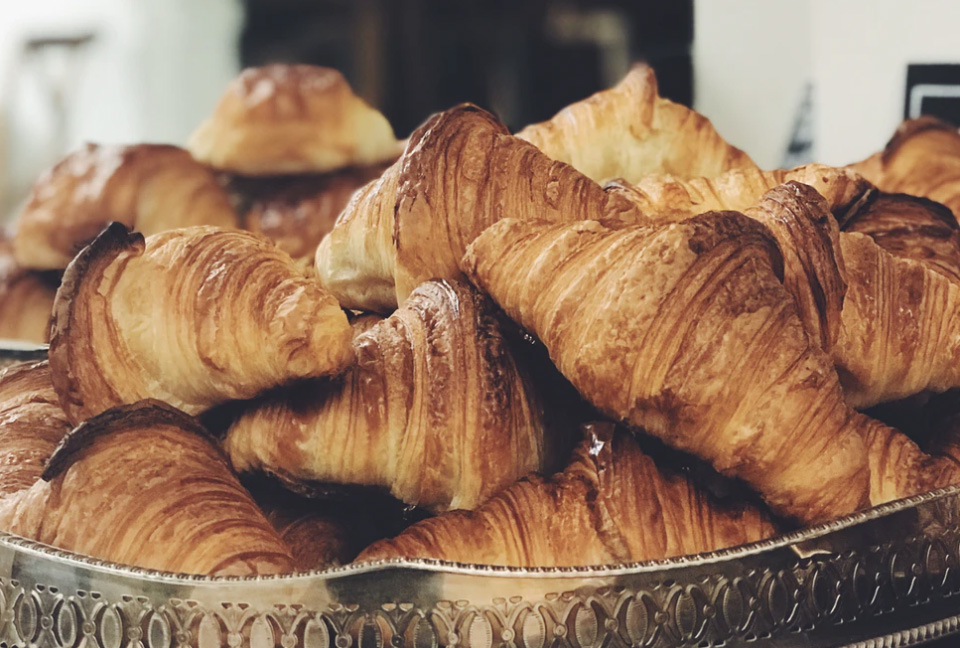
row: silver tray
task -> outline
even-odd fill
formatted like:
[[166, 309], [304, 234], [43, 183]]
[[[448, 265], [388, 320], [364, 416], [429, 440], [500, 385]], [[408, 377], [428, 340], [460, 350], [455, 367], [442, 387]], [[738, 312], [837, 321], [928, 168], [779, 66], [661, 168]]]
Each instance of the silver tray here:
[[[911, 646], [960, 631], [960, 488], [954, 487], [879, 507], [776, 539], [719, 552], [664, 561], [594, 568], [529, 570], [485, 567], [426, 561], [393, 561], [285, 576], [241, 579], [200, 577], [147, 571], [76, 556], [8, 534], [0, 534], [0, 646], [61, 646], [75, 648], [279, 647], [284, 648], [479, 648], [732, 647]], [[19, 361], [43, 356], [45, 349], [19, 350]]]

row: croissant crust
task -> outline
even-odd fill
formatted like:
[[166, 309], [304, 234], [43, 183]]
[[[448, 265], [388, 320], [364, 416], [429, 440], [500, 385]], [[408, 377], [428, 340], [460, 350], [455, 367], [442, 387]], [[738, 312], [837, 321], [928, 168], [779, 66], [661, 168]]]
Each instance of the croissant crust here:
[[63, 269], [77, 253], [111, 222], [119, 222], [146, 235], [166, 230], [196, 225], [212, 225], [227, 228], [237, 227], [237, 218], [227, 195], [207, 168], [193, 160], [187, 151], [174, 146], [149, 144], [129, 146], [105, 146], [89, 144], [70, 154], [38, 179], [18, 220], [13, 245], [18, 263], [27, 269]]
[[469, 243], [491, 224], [504, 217], [566, 221], [614, 217], [632, 222], [645, 221], [642, 215], [621, 196], [603, 192], [601, 187], [568, 165], [549, 159], [532, 145], [514, 137], [492, 114], [466, 103], [433, 116], [412, 134], [403, 155], [381, 178], [358, 191], [342, 213], [330, 235], [319, 246], [316, 259], [319, 277], [346, 308], [388, 311], [396, 307], [415, 287], [432, 278], [455, 279], [461, 276], [458, 264]]
[[397, 499], [431, 509], [473, 508], [526, 473], [543, 469], [547, 444], [540, 404], [508, 347], [499, 313], [488, 299], [463, 283], [438, 281], [423, 283], [391, 317], [371, 325], [364, 321], [354, 343], [358, 360], [339, 381], [312, 383], [278, 393], [248, 409], [231, 427], [225, 444], [234, 466], [241, 471], [265, 469], [302, 480], [387, 487]]
[[439, 559], [458, 562], [529, 567], [545, 567], [607, 564], [651, 560], [705, 552], [761, 540], [776, 533], [766, 514], [747, 505], [737, 509], [723, 506], [691, 483], [687, 476], [663, 472], [639, 447], [630, 435], [621, 431], [614, 435], [606, 424], [595, 427], [594, 435], [578, 447], [571, 465], [563, 472], [547, 480], [535, 476], [524, 479], [495, 496], [475, 511], [455, 511], [417, 523], [393, 539], [376, 543], [359, 555], [358, 562], [398, 557]]
[[933, 117], [926, 116], [904, 121], [882, 151], [861, 162], [851, 166], [882, 190], [893, 193], [902, 193], [928, 198], [946, 205], [955, 215], [960, 214], [960, 133], [955, 126]]
[[780, 283], [782, 256], [768, 229], [741, 214], [721, 211], [658, 227], [627, 227], [601, 222], [554, 225], [508, 220], [495, 224], [474, 241], [463, 261], [466, 273], [498, 302], [511, 317], [542, 340], [558, 368], [601, 412], [646, 430], [673, 446], [708, 460], [719, 472], [746, 480], [778, 513], [810, 522], [834, 518], [862, 507], [868, 500], [869, 476], [859, 422], [845, 404], [831, 360], [808, 342], [791, 297]]
[[0, 499], [30, 487], [41, 477], [45, 464], [69, 429], [70, 424], [62, 410], [52, 385], [48, 362], [16, 365], [4, 370], [0, 377], [0, 446], [4, 450], [0, 454]]
[[246, 175], [275, 175], [293, 173], [323, 173], [351, 166], [374, 164], [393, 159], [398, 155], [400, 148], [389, 123], [383, 115], [354, 94], [348, 83], [338, 71], [317, 66], [277, 64], [246, 69], [229, 85], [210, 118], [203, 122], [190, 138], [189, 149], [195, 158], [216, 168]]
[[724, 141], [708, 119], [684, 106], [660, 97], [654, 70], [646, 65], [636, 65], [618, 85], [568, 106], [550, 120], [524, 128], [516, 136], [532, 143], [549, 157], [569, 164], [597, 182], [619, 177], [635, 182], [650, 174], [669, 173], [682, 177], [715, 176], [736, 168], [757, 169], [755, 163], [742, 151]]
[[350, 323], [334, 299], [299, 271], [290, 257], [265, 240], [248, 233], [207, 227], [186, 228], [143, 238], [114, 223], [69, 265], [55, 301], [50, 356], [54, 384], [67, 415], [76, 422], [116, 405], [154, 397], [194, 414], [227, 400], [250, 398], [268, 388], [294, 379], [339, 373], [352, 359]]
[[41, 481], [0, 503], [0, 528], [59, 548], [112, 561], [153, 569], [191, 573], [247, 575], [288, 571], [293, 567], [289, 552], [232, 472], [219, 448], [194, 420], [159, 401], [146, 401], [112, 410], [87, 421], [67, 435], [55, 451]]

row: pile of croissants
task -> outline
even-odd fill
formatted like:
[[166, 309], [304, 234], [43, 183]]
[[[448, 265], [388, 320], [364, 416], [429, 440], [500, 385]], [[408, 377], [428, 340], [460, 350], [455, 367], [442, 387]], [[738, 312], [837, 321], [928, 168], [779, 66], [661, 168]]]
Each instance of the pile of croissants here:
[[421, 558], [509, 566], [595, 565], [660, 559], [740, 545], [960, 482], [960, 140], [958, 129], [928, 117], [903, 124], [883, 151], [856, 165], [765, 171], [720, 136], [705, 117], [659, 96], [653, 70], [638, 65], [616, 86], [567, 107], [551, 119], [512, 134], [494, 115], [470, 104], [433, 115], [405, 141], [331, 69], [277, 64], [243, 71], [183, 149], [168, 145], [86, 146], [40, 177], [0, 250], [0, 337], [49, 341], [48, 361], [12, 366], [0, 378], [0, 530], [95, 558], [166, 571], [239, 575], [282, 573], [388, 558]]

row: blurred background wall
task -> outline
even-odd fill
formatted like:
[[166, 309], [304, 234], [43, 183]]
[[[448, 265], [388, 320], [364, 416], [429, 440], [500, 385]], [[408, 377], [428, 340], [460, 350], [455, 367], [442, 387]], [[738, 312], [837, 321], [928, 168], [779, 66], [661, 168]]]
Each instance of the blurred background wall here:
[[[402, 137], [432, 112], [468, 100], [494, 110], [513, 129], [548, 117], [562, 106], [616, 82], [634, 60], [647, 60], [657, 69], [663, 95], [693, 106], [711, 118], [722, 134], [768, 168], [814, 160], [844, 164], [880, 148], [905, 114], [907, 65], [921, 63], [960, 63], [960, 44], [951, 31], [960, 21], [960, 2], [953, 0], [799, 0], [788, 2], [749, 0], [283, 0], [36, 0], [6, 4], [0, 27], [0, 214], [11, 214], [39, 172], [84, 141], [113, 142], [158, 141], [180, 143], [212, 108], [225, 85], [243, 66], [294, 60], [340, 68], [360, 94], [384, 111]], [[951, 88], [949, 78], [935, 88]]]

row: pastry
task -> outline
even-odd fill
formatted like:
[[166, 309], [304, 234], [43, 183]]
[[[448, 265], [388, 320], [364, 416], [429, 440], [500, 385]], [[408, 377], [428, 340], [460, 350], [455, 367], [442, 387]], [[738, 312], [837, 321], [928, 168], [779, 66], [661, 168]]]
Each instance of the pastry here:
[[960, 227], [953, 213], [945, 206], [930, 200], [904, 194], [891, 194], [871, 189], [839, 218], [841, 230], [865, 234], [869, 236], [881, 247], [892, 255], [917, 261], [953, 281], [960, 282]]
[[290, 571], [292, 564], [290, 553], [229, 468], [228, 462], [207, 432], [193, 419], [161, 402], [147, 401], [110, 410], [83, 423], [67, 435], [48, 461], [42, 481], [0, 502], [0, 529], [63, 549], [114, 562], [158, 570], [198, 574], [237, 575], [269, 574]]
[[513, 356], [504, 335], [500, 314], [490, 301], [465, 284], [436, 281], [420, 285], [398, 311], [380, 322], [367, 317], [358, 324], [354, 343], [358, 362], [336, 381], [305, 383], [253, 403], [229, 430], [225, 446], [235, 468], [241, 472], [264, 470], [296, 480], [384, 487], [401, 501], [433, 510], [473, 508], [523, 475], [544, 469], [548, 445], [540, 403]]
[[466, 563], [531, 567], [597, 565], [661, 559], [682, 555], [701, 553], [761, 540], [777, 533], [766, 513], [749, 506], [722, 506], [680, 473], [664, 471], [642, 452], [632, 436], [607, 424], [592, 425], [588, 436], [577, 450], [569, 468], [548, 479], [532, 475], [501, 492], [475, 511], [453, 511], [415, 524], [395, 538], [375, 543], [359, 555], [357, 562], [399, 558], [429, 558]]
[[[773, 189], [744, 213], [770, 227], [785, 258], [784, 285], [794, 298], [809, 338], [833, 356], [848, 403], [861, 409], [929, 389], [940, 391], [960, 385], [960, 374], [953, 370], [954, 346], [951, 329], [940, 324], [951, 321], [960, 286], [945, 278], [952, 259], [960, 260], [951, 226], [944, 222], [934, 203], [901, 195], [881, 194], [864, 183], [824, 170], [817, 174], [831, 202], [806, 185], [794, 181]], [[636, 204], [654, 219], [664, 215], [664, 222], [687, 220], [699, 204], [741, 207], [763, 185], [746, 181], [746, 174], [728, 174], [722, 182], [689, 183], [651, 181], [633, 193]], [[888, 247], [897, 248], [899, 257], [879, 247], [870, 238], [855, 232], [859, 223]], [[829, 211], [843, 214], [841, 221], [850, 231], [840, 232]], [[916, 225], [902, 225], [906, 219]], [[926, 257], [923, 263], [912, 259]]]
[[211, 116], [200, 125], [190, 138], [188, 148], [196, 159], [218, 169], [251, 176], [303, 173], [322, 173], [353, 166], [371, 165], [396, 158], [401, 148], [387, 119], [354, 94], [348, 83], [338, 71], [317, 66], [277, 64], [246, 69], [228, 86]]
[[633, 183], [620, 179], [607, 182], [605, 189], [619, 193], [636, 205], [640, 211], [658, 222], [679, 221], [704, 212], [729, 210], [742, 212], [756, 205], [764, 194], [775, 187], [793, 181], [811, 186], [827, 200], [829, 211], [839, 218], [867, 192], [874, 188], [867, 180], [850, 170], [817, 164], [812, 164], [789, 170], [762, 171], [754, 168], [742, 168], [734, 169], [715, 177], [695, 177], [685, 178], [664, 174], [644, 176]]
[[952, 329], [960, 314], [960, 285], [916, 261], [892, 256], [864, 234], [843, 233], [840, 240], [848, 290], [843, 305], [841, 334], [833, 354], [847, 401], [857, 408], [865, 408], [882, 402], [896, 400], [927, 390], [940, 392], [960, 385], [960, 335]]
[[747, 154], [724, 141], [707, 118], [686, 107], [659, 96], [655, 72], [648, 65], [636, 65], [618, 85], [565, 108], [548, 121], [526, 127], [516, 135], [532, 143], [550, 158], [567, 163], [597, 182], [619, 177], [633, 183], [650, 174], [669, 173], [682, 177], [715, 176], [733, 169], [758, 169]]
[[71, 427], [60, 406], [58, 398], [52, 386], [48, 362], [14, 365], [0, 373], [0, 468], [0, 499], [30, 487], [40, 478], [45, 463]]
[[212, 225], [227, 228], [236, 227], [237, 219], [228, 197], [209, 170], [192, 159], [187, 151], [174, 146], [149, 144], [126, 146], [105, 146], [89, 144], [70, 154], [39, 178], [18, 218], [13, 244], [17, 262], [25, 268], [45, 270], [62, 270], [73, 257], [111, 222], [119, 222], [145, 235], [176, 228], [197, 225]]
[[472, 105], [462, 105], [435, 115], [413, 133], [402, 157], [377, 180], [356, 193], [316, 252], [318, 277], [346, 308], [390, 312], [421, 282], [436, 278], [455, 279], [461, 276], [457, 265], [467, 245], [489, 225], [504, 217], [565, 221], [617, 217], [633, 222], [645, 220], [623, 196], [604, 193], [601, 187], [568, 165], [550, 160], [532, 145], [511, 135], [494, 116]]
[[926, 116], [904, 121], [898, 128], [884, 149], [863, 161], [850, 166], [884, 191], [925, 197], [943, 204], [952, 210], [955, 215], [960, 215], [960, 133], [955, 126], [933, 117]]
[[19, 265], [13, 256], [12, 243], [0, 234], [0, 339], [20, 340], [38, 343], [48, 342], [52, 307], [57, 287], [58, 281], [48, 273], [27, 270]]
[[322, 239], [332, 228], [336, 219], [356, 190], [378, 177], [386, 167], [381, 165], [353, 169], [321, 175], [281, 176], [254, 178], [231, 176], [227, 187], [238, 203], [243, 228], [269, 238], [296, 260], [303, 261], [312, 267], [316, 249]]
[[807, 340], [793, 300], [781, 284], [783, 261], [775, 240], [764, 226], [736, 212], [713, 212], [670, 225], [631, 228], [610, 221], [552, 225], [507, 219], [487, 229], [471, 246], [463, 261], [464, 272], [515, 320], [544, 343], [558, 368], [588, 400], [608, 415], [648, 431], [670, 445], [708, 460], [719, 473], [743, 479], [779, 514], [809, 522], [823, 521], [851, 512], [868, 504], [869, 471], [858, 421], [846, 405], [829, 358]]
[[292, 380], [339, 373], [352, 361], [351, 330], [346, 316], [332, 297], [299, 270], [291, 258], [268, 241], [247, 232], [206, 227], [183, 228], [147, 237], [129, 233], [121, 224], [112, 225], [78, 256], [67, 269], [55, 301], [50, 353], [54, 386], [71, 421], [78, 422], [113, 406], [155, 397], [194, 415], [227, 400], [251, 398], [266, 389]]
[[829, 211], [829, 204], [811, 186], [792, 181], [766, 192], [756, 204], [745, 210], [745, 215], [765, 225], [777, 240], [784, 260], [784, 286], [793, 298], [805, 330], [812, 342], [827, 351], [832, 350], [840, 335], [842, 323], [842, 309], [847, 288], [843, 275], [843, 268], [837, 223]]

